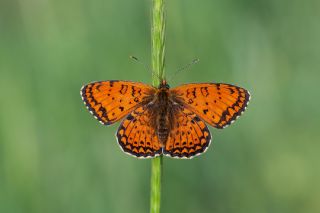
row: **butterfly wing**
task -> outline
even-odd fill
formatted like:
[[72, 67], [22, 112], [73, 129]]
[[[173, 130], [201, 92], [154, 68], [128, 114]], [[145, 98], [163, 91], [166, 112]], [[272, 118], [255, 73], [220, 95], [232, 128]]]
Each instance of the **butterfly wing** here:
[[158, 156], [162, 153], [162, 148], [159, 141], [152, 124], [153, 118], [151, 111], [144, 105], [136, 109], [124, 119], [119, 128], [116, 137], [117, 135], [118, 142], [123, 151], [127, 153], [136, 157], [142, 158], [146, 158]]
[[218, 83], [198, 83], [194, 84], [186, 84], [172, 89], [171, 91], [175, 99], [181, 104], [193, 112], [194, 112], [205, 121], [214, 127], [218, 128], [222, 128], [226, 127], [230, 124], [246, 109], [250, 96], [249, 92], [243, 88], [228, 84]]
[[100, 121], [102, 124], [109, 125], [121, 119], [140, 105], [142, 105], [149, 100], [155, 92], [155, 88], [145, 84], [136, 82], [124, 81], [120, 81], [115, 80], [111, 81], [103, 81], [90, 83], [82, 87], [80, 93], [84, 102], [88, 109], [93, 115], [96, 119]]
[[164, 155], [177, 158], [191, 158], [198, 155], [202, 153], [207, 149], [210, 144], [211, 140], [211, 136], [209, 131], [206, 125], [195, 113], [184, 107], [180, 107], [180, 109], [175, 111], [175, 118], [173, 127], [170, 132], [166, 145], [163, 151]]

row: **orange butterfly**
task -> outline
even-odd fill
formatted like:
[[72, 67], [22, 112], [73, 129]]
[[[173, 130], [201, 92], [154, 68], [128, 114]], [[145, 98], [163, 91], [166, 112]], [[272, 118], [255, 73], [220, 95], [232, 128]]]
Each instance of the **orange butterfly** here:
[[81, 95], [84, 102], [91, 114], [104, 125], [109, 125], [124, 118], [117, 132], [116, 137], [121, 148], [124, 152], [139, 158], [148, 158], [163, 155], [179, 158], [191, 158], [205, 152], [211, 141], [211, 136], [205, 122], [216, 128], [225, 128], [241, 115], [242, 112], [246, 109], [250, 96], [249, 92], [242, 88], [228, 84], [218, 83], [201, 83], [187, 84], [171, 89], [165, 80], [156, 88], [142, 83], [126, 81], [111, 80], [107, 81], [94, 82], [86, 85], [81, 88]]

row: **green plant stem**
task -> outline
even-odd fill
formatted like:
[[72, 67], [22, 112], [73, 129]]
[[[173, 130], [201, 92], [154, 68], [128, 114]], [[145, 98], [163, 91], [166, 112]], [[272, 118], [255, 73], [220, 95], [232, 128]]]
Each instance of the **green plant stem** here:
[[153, 0], [152, 19], [151, 35], [152, 49], [151, 51], [152, 57], [153, 86], [158, 86], [160, 82], [160, 80], [164, 79], [164, 73], [165, 51], [165, 26], [164, 5], [164, 0]]
[[151, 190], [150, 209], [150, 213], [160, 213], [161, 189], [161, 180], [162, 160], [162, 156], [158, 157], [157, 157], [151, 160]]
[[[152, 57], [152, 74], [153, 86], [157, 87], [161, 82], [164, 78], [164, 65], [165, 55], [164, 57], [165, 49], [165, 28], [164, 5], [164, 0], [153, 0], [152, 11], [152, 20], [151, 35], [152, 47], [151, 51]], [[162, 161], [162, 156], [152, 159], [151, 166], [151, 185], [150, 208], [150, 213], [160, 213], [161, 189], [161, 183]]]

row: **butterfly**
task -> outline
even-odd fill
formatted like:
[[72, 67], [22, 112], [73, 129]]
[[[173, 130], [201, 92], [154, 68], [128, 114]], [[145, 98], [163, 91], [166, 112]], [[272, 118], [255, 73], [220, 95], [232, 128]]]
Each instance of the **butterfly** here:
[[206, 151], [211, 141], [211, 135], [206, 123], [218, 129], [225, 128], [236, 120], [247, 107], [250, 97], [250, 93], [243, 88], [229, 84], [219, 83], [197, 83], [185, 84], [171, 89], [165, 80], [162, 80], [158, 88], [150, 86], [146, 84], [137, 82], [113, 80], [89, 83], [81, 88], [80, 94], [86, 106], [92, 115], [104, 125], [110, 125], [122, 119], [122, 121], [116, 135], [117, 140], [122, 150], [126, 153], [139, 158], [150, 158], [164, 155], [176, 158], [190, 158], [197, 156]]

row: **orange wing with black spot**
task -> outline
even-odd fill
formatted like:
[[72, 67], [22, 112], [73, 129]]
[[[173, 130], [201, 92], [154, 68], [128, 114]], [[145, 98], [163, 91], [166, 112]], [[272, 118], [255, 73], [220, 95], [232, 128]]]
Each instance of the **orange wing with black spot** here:
[[174, 124], [172, 129], [170, 133], [165, 147], [163, 151], [164, 155], [177, 158], [191, 158], [195, 156], [199, 155], [205, 151], [210, 144], [211, 140], [211, 136], [209, 131], [205, 123], [193, 112], [186, 108], [182, 107], [179, 111], [176, 112], [175, 116]]
[[222, 128], [226, 127], [230, 124], [246, 109], [250, 96], [249, 92], [243, 88], [228, 84], [218, 83], [197, 83], [195, 84], [186, 84], [172, 89], [171, 91], [174, 97], [177, 101], [196, 114], [205, 121], [214, 127], [218, 128]]
[[143, 105], [156, 92], [156, 89], [148, 85], [142, 83], [126, 81], [120, 81], [114, 80], [112, 81], [103, 81], [90, 83], [82, 87], [80, 92], [83, 100], [88, 109], [94, 116], [98, 120], [103, 124], [109, 125], [119, 120], [128, 114], [140, 105]]
[[152, 124], [151, 118], [152, 118], [150, 110], [145, 106], [141, 106], [136, 109], [124, 119], [120, 126], [118, 130], [117, 135], [118, 142], [123, 151], [127, 153], [136, 157], [143, 158], [153, 157], [158, 156], [162, 154], [162, 148], [159, 141], [154, 128], [152, 128]]

